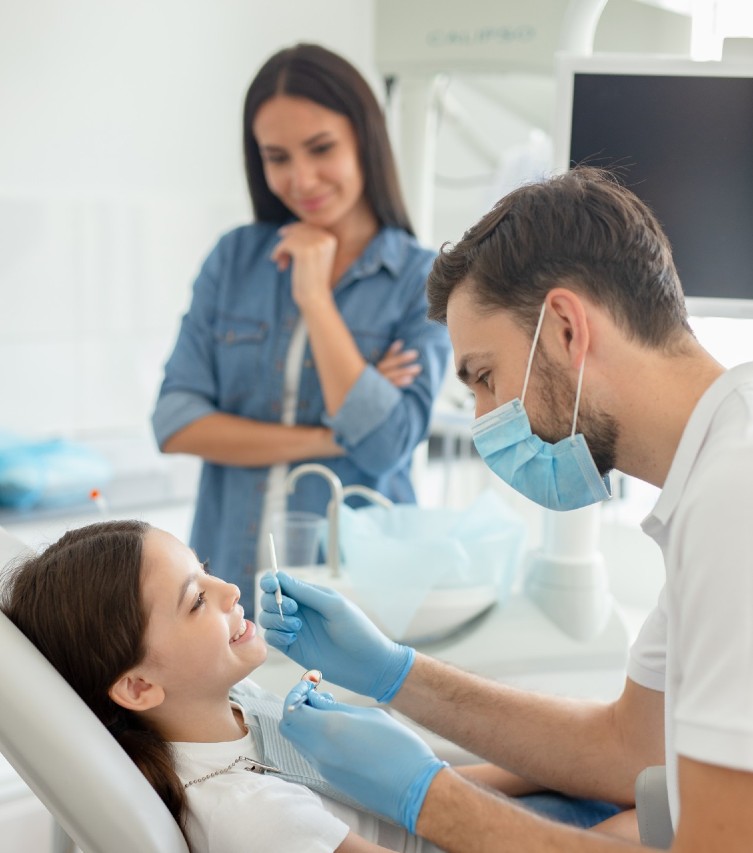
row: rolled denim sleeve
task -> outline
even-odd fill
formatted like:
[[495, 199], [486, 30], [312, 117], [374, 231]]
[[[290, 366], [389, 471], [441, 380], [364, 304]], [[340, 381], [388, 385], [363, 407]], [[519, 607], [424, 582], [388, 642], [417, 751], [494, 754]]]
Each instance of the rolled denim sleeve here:
[[152, 417], [152, 426], [158, 446], [162, 447], [165, 441], [171, 436], [187, 425], [205, 416], [218, 411], [205, 398], [197, 394], [181, 391], [176, 391], [160, 395]]
[[432, 406], [442, 385], [449, 361], [450, 345], [446, 327], [427, 319], [425, 282], [432, 258], [424, 258], [399, 285], [407, 300], [401, 323], [393, 338], [403, 340], [406, 349], [417, 349], [422, 371], [408, 388], [397, 388], [372, 365], [367, 365], [347, 396], [345, 402], [334, 416], [323, 418], [325, 424], [332, 427], [336, 441], [347, 450], [350, 457], [359, 468], [377, 477], [407, 462], [415, 448], [428, 434]]
[[390, 417], [395, 408], [401, 404], [402, 395], [399, 389], [386, 380], [373, 365], [368, 364], [365, 368], [348, 394], [340, 409], [332, 419], [325, 415], [323, 419], [326, 425], [330, 426], [343, 444], [349, 447], [355, 447], [376, 429], [382, 426]]
[[217, 384], [213, 344], [213, 324], [216, 307], [216, 278], [221, 262], [221, 243], [207, 258], [194, 285], [192, 301], [188, 312], [184, 315], [174, 349], [165, 367], [165, 374], [152, 417], [152, 424], [158, 446], [162, 447], [165, 441], [179, 430], [198, 419], [217, 411]]

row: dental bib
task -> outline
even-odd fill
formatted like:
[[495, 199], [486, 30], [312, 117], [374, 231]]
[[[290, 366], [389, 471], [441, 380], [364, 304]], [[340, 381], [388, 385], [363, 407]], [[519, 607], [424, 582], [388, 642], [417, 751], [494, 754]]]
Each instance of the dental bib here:
[[238, 765], [252, 772], [263, 774], [271, 774], [286, 781], [300, 784], [317, 793], [362, 811], [367, 811], [361, 804], [331, 786], [297, 750], [280, 734], [278, 726], [282, 716], [282, 702], [278, 699], [267, 698], [259, 695], [260, 688], [252, 682], [243, 681], [233, 686], [230, 692], [230, 699], [238, 704], [245, 712], [246, 722], [255, 742], [257, 753], [262, 757], [258, 760], [240, 755], [228, 766], [218, 768], [204, 776], [184, 782], [185, 789], [207, 781], [215, 776], [230, 772]]

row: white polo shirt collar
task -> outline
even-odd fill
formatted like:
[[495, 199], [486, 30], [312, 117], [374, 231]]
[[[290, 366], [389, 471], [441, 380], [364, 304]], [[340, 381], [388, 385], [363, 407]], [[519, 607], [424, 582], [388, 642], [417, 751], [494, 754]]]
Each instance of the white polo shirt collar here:
[[708, 432], [712, 420], [723, 401], [740, 385], [753, 381], [753, 363], [746, 363], [727, 370], [715, 380], [702, 396], [690, 416], [679, 443], [663, 488], [653, 510], [643, 521], [641, 525], [644, 532], [656, 541], [663, 539], [663, 533], [682, 497], [689, 477]]

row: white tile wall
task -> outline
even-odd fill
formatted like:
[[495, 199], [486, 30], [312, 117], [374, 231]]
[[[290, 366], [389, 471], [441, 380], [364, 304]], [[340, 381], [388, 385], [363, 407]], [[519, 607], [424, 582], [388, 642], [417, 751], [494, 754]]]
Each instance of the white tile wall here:
[[0, 253], [0, 280], [9, 310], [0, 311], [0, 398], [3, 402], [0, 426], [22, 433], [74, 433], [142, 427], [146, 422], [160, 382], [162, 366], [172, 346], [179, 317], [189, 303], [191, 285], [203, 257], [221, 232], [248, 217], [242, 203], [152, 199], [104, 198], [15, 198], [0, 199], [0, 230], [11, 251]]

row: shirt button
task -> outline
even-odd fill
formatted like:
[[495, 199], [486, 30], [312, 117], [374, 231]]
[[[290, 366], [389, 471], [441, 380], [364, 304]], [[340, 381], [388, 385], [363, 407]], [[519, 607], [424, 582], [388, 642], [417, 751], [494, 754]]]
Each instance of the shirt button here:
[[225, 337], [225, 341], [228, 343], [232, 343], [235, 339], [235, 335], [233, 331], [229, 330], [226, 334]]
[[309, 406], [309, 402], [305, 400], [303, 400], [299, 402], [299, 407], [298, 405], [299, 410], [303, 411], [307, 410]]
[[308, 368], [312, 368], [313, 366], [313, 360], [311, 359], [306, 359], [304, 362], [304, 367]]
[[275, 370], [278, 372], [282, 372], [284, 368], [284, 362], [279, 359], [275, 361]]
[[256, 484], [256, 491], [259, 492], [264, 492], [266, 489], [266, 483], [263, 481], [261, 481]]
[[281, 404], [278, 402], [273, 402], [270, 407], [273, 412], [275, 413], [279, 413], [281, 409]]

